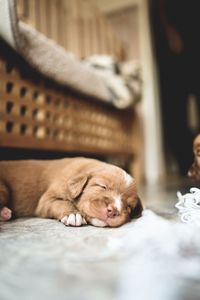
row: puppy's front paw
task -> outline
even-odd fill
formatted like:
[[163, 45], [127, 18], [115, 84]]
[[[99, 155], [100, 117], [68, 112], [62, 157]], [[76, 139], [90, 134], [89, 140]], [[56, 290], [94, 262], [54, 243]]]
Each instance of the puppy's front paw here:
[[82, 215], [78, 213], [74, 214], [73, 213], [68, 216], [64, 216], [61, 220], [62, 223], [67, 226], [74, 226], [76, 227], [87, 224], [86, 220], [81, 216]]

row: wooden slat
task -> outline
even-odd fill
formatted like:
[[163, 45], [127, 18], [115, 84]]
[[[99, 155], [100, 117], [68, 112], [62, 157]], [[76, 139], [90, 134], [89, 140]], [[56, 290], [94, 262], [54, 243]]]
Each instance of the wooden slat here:
[[[94, 106], [88, 106], [81, 103], [77, 103], [77, 105], [80, 105], [79, 114], [74, 106], [74, 101], [69, 99], [63, 98], [60, 100], [62, 105], [56, 107], [54, 102], [48, 105], [44, 102], [33, 102], [32, 97], [28, 96], [22, 98], [18, 95], [14, 95], [10, 94], [9, 96], [4, 92], [0, 91], [0, 95], [1, 103], [5, 104], [8, 102], [16, 103], [14, 104], [20, 106], [25, 106], [29, 110], [33, 111], [37, 109], [39, 111], [44, 111], [44, 113], [49, 113], [53, 115], [61, 113], [60, 114], [67, 118], [70, 116], [74, 118], [75, 120], [85, 122], [89, 124], [99, 125], [103, 126], [104, 124], [110, 130], [116, 130], [116, 132], [121, 129], [122, 125], [120, 119], [116, 118], [116, 115], [110, 112], [109, 117], [103, 110], [101, 111]], [[63, 107], [65, 102], [69, 105], [64, 109]]]
[[[36, 118], [34, 119], [29, 118], [26, 116], [19, 116], [7, 114], [8, 115], [0, 113], [0, 120], [6, 123], [9, 122], [19, 125], [23, 124], [30, 125], [32, 128], [37, 127], [42, 127], [46, 129], [54, 130], [58, 130], [59, 131], [63, 130], [67, 132], [69, 132], [65, 130], [70, 130], [71, 133], [80, 135], [85, 134], [89, 137], [95, 137], [107, 140], [107, 139], [112, 141], [114, 142], [118, 142], [119, 140], [119, 134], [117, 133], [112, 133], [114, 132], [106, 128], [106, 136], [105, 134], [105, 130], [103, 130], [103, 126], [100, 127], [96, 125], [92, 125], [83, 123], [79, 121], [78, 126], [77, 124], [78, 118], [70, 118], [70, 123], [64, 122], [60, 124], [55, 122], [49, 122], [46, 120], [40, 120]], [[120, 141], [123, 141], [123, 136], [121, 136]], [[124, 140], [126, 141], [126, 136], [124, 136]]]
[[102, 148], [94, 146], [81, 146], [81, 148], [78, 148], [76, 143], [58, 142], [57, 140], [56, 144], [54, 139], [44, 140], [40, 140], [32, 137], [28, 137], [24, 138], [24, 137], [16, 134], [12, 134], [10, 135], [3, 133], [1, 133], [0, 142], [0, 146], [3, 147], [28, 148], [26, 149], [39, 149], [57, 151], [64, 151], [76, 153], [94, 153], [104, 155], [123, 155], [125, 154], [131, 157], [134, 155], [133, 151], [116, 148], [116, 149], [111, 148], [107, 149], [102, 147]]

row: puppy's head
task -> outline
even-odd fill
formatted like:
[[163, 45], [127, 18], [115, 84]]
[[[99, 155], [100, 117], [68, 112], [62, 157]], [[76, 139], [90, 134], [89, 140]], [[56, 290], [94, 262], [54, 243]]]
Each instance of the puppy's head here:
[[71, 197], [72, 199], [76, 199], [77, 203], [76, 204], [79, 210], [89, 223], [95, 226], [104, 227], [104, 226], [117, 227], [129, 221], [130, 219], [139, 217], [141, 214], [143, 209], [142, 204], [137, 194], [135, 181], [131, 176], [121, 169], [111, 165], [109, 165], [105, 168], [94, 171], [89, 174], [79, 176], [70, 182]]
[[194, 161], [188, 172], [188, 176], [195, 180], [196, 181], [200, 183], [200, 135], [199, 133], [195, 139], [194, 138], [193, 149], [194, 157]]

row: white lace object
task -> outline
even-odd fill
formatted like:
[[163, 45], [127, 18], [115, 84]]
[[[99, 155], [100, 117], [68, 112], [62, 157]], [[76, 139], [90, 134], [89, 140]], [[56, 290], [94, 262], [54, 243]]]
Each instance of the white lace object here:
[[191, 188], [190, 189], [190, 193], [187, 193], [183, 195], [178, 191], [177, 194], [177, 196], [179, 200], [177, 204], [174, 206], [179, 210], [179, 214], [183, 222], [198, 225], [200, 226], [200, 189], [193, 187]]

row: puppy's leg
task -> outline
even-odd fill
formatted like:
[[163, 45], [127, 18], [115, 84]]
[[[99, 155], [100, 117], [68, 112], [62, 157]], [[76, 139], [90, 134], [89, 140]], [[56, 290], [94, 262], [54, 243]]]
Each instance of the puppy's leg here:
[[0, 182], [0, 221], [6, 221], [11, 219], [12, 215], [12, 211], [7, 207], [5, 206], [8, 204], [9, 196], [9, 192], [7, 188], [4, 184]]
[[49, 190], [43, 194], [38, 203], [35, 213], [36, 216], [46, 218], [53, 218], [59, 220], [63, 223], [68, 226], [80, 226], [86, 224], [86, 223], [85, 219], [81, 216], [77, 209], [73, 204], [71, 201], [64, 199], [60, 198], [56, 193], [56, 192], [52, 190]]

